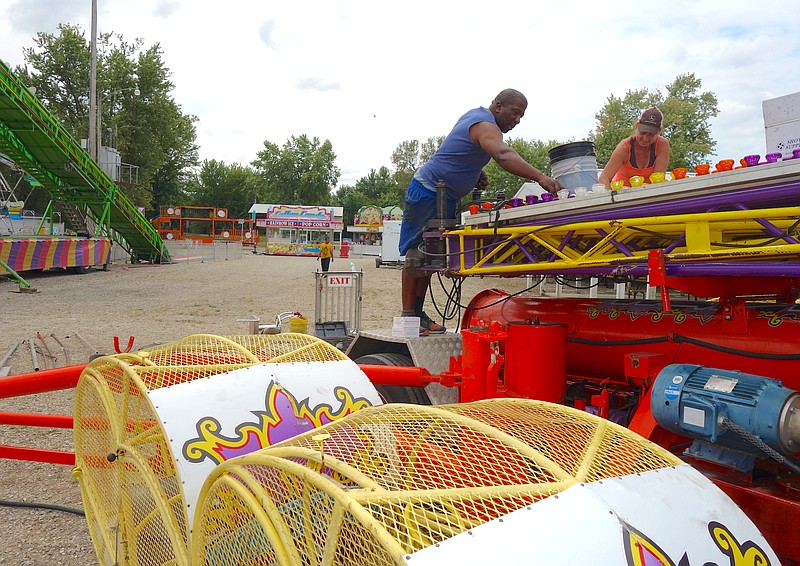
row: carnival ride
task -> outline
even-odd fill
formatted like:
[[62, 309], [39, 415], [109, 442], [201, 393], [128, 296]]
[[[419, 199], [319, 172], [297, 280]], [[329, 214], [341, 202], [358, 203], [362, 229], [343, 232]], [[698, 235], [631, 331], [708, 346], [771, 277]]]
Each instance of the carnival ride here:
[[75, 475], [79, 481], [93, 541], [101, 564], [190, 564], [188, 557], [194, 511], [202, 483], [217, 464], [315, 428], [380, 400], [366, 378], [343, 353], [323, 341], [302, 333], [230, 337], [198, 335], [143, 351], [98, 358], [86, 367], [77, 383], [74, 420], [75, 442]]
[[459, 276], [553, 276], [614, 281], [646, 277], [649, 285], [660, 291], [660, 301], [624, 298], [512, 296], [500, 290], [483, 291], [466, 305], [458, 334], [399, 340], [388, 333], [361, 333], [347, 351], [392, 401], [429, 403], [468, 402], [491, 398], [530, 398], [562, 403], [617, 422], [683, 457], [731, 496], [755, 523], [786, 564], [800, 563], [800, 539], [786, 534], [800, 530], [800, 410], [800, 321], [796, 301], [800, 293], [800, 200], [800, 158], [618, 191], [604, 191], [575, 198], [514, 207], [504, 203], [468, 217], [462, 227], [425, 233], [430, 269]]
[[216, 241], [239, 241], [244, 245], [257, 245], [260, 239], [258, 231], [255, 227], [253, 219], [240, 219], [230, 218], [227, 209], [216, 207], [186, 206], [160, 206], [160, 215], [151, 222], [163, 240], [192, 240], [210, 244]]
[[[2, 424], [74, 427], [76, 453], [0, 446], [0, 456], [75, 465], [97, 556], [102, 564], [415, 564], [531, 560], [549, 563], [752, 564], [800, 563], [800, 471], [796, 460], [800, 438], [798, 279], [800, 160], [791, 160], [617, 192], [594, 193], [570, 200], [507, 208], [505, 203], [469, 217], [463, 227], [426, 233], [431, 269], [459, 276], [647, 277], [661, 292], [661, 301], [513, 297], [499, 290], [481, 293], [466, 307], [461, 332], [410, 340], [362, 332], [344, 354], [322, 341], [305, 335], [197, 336], [143, 351], [100, 357], [89, 364], [2, 379], [0, 398], [76, 386], [75, 416], [2, 414]], [[158, 233], [3, 63], [0, 67], [0, 149], [58, 198], [85, 207], [102, 235], [120, 243], [136, 261], [162, 261], [169, 256]], [[719, 301], [677, 301], [675, 290]], [[586, 533], [591, 544], [575, 549], [573, 529]], [[419, 403], [380, 405], [383, 400]]]
[[[717, 487], [670, 452], [609, 420], [561, 405], [527, 399], [495, 399], [441, 406], [383, 404], [379, 394], [360, 367], [326, 342], [304, 334], [227, 336], [197, 335], [146, 350], [96, 358], [76, 374], [18, 379], [11, 387], [0, 381], [0, 397], [21, 384], [34, 390], [51, 380], [75, 385], [75, 467], [92, 539], [100, 564], [163, 565], [381, 565], [484, 564], [490, 554], [504, 563], [536, 562], [567, 564], [595, 563], [664, 566], [681, 563], [778, 564], [778, 558], [750, 519]], [[587, 544], [575, 546], [572, 539], [575, 528], [586, 531]]]
[[[4, 62], [0, 61], [0, 151], [49, 191], [53, 201], [44, 216], [49, 216], [52, 225], [53, 202], [73, 205], [89, 218], [94, 226], [91, 237], [106, 240], [107, 249], [112, 241], [123, 247], [134, 262], [158, 262], [169, 261], [170, 256], [160, 236], [136, 207], [102, 169], [14, 74]], [[93, 257], [73, 256], [72, 265], [67, 260], [68, 256], [54, 254], [50, 249], [66, 238], [47, 235], [3, 240], [6, 258], [18, 258], [19, 261], [6, 262], [6, 270], [11, 271], [14, 264], [23, 269], [35, 269], [43, 266], [24, 261], [25, 253], [48, 259], [44, 267], [95, 266]], [[25, 240], [13, 247], [16, 239]]]
[[[304, 335], [193, 336], [171, 344], [99, 358], [84, 367], [5, 378], [0, 384], [0, 398], [76, 386], [75, 418], [46, 415], [3, 415], [2, 423], [74, 427], [76, 454], [0, 447], [0, 456], [74, 464], [97, 556], [102, 564], [302, 564], [337, 565], [485, 563], [488, 549], [507, 563], [533, 559], [547, 563], [694, 564], [791, 564], [797, 561], [795, 529], [799, 499], [793, 490], [800, 425], [794, 369], [798, 359], [792, 304], [754, 303], [726, 294], [716, 303], [648, 301], [524, 298], [489, 290], [474, 299], [465, 314], [461, 333], [405, 340], [361, 332], [347, 351], [357, 364], [324, 341]], [[501, 227], [472, 246], [473, 259], [504, 242]], [[665, 255], [652, 257], [629, 237], [625, 242], [655, 272], [664, 272]], [[793, 285], [766, 274], [765, 287], [776, 297], [792, 297]], [[450, 249], [463, 249], [466, 229], [426, 236], [454, 239]], [[589, 534], [591, 544], [574, 546], [574, 528]], [[789, 322], [783, 342], [772, 342], [773, 329]], [[728, 284], [737, 290], [753, 285], [745, 280]], [[489, 223], [518, 210], [485, 216]], [[383, 399], [418, 403], [380, 405]], [[663, 234], [648, 240], [663, 246]], [[695, 224], [709, 225], [698, 212]]]

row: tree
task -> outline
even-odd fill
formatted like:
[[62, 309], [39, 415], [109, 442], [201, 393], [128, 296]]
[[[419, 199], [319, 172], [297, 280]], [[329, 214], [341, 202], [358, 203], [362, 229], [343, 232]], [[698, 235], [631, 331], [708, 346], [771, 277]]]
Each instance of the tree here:
[[140, 94], [130, 99], [130, 113], [123, 116], [131, 120], [121, 132], [129, 131], [131, 138], [129, 149], [122, 156], [122, 161], [140, 166], [139, 186], [152, 192], [152, 201], [158, 204], [170, 204], [179, 198], [192, 168], [198, 164], [198, 149], [196, 139], [195, 116], [183, 114], [170, 94], [175, 85], [168, 79], [170, 73], [163, 63], [159, 44], [155, 44], [139, 55], [135, 68]]
[[[58, 26], [59, 35], [39, 32], [34, 39], [35, 47], [23, 49], [23, 55], [27, 65], [23, 67], [16, 67], [15, 72], [26, 85], [36, 89], [36, 95], [72, 135], [79, 139], [87, 137], [88, 125], [90, 52], [80, 27], [67, 24]], [[98, 43], [102, 42], [107, 36], [102, 34], [98, 39]]]
[[332, 189], [336, 184], [341, 172], [335, 165], [336, 156], [329, 140], [322, 142], [316, 137], [310, 139], [303, 133], [298, 137], [292, 136], [281, 148], [269, 141], [264, 141], [264, 149], [257, 153], [257, 158], [251, 163], [264, 186], [266, 199], [276, 204], [321, 205], [328, 205], [332, 200]]
[[358, 180], [354, 186], [346, 186], [340, 187], [335, 196], [336, 205], [344, 207], [343, 216], [345, 223], [351, 222], [358, 210], [364, 206], [376, 206], [383, 207], [401, 204], [404, 197], [406, 187], [398, 185], [391, 171], [386, 167], [380, 167], [377, 171], [372, 169], [368, 175]]
[[660, 95], [656, 93], [651, 93], [646, 89], [627, 91], [625, 98], [618, 98], [613, 95], [609, 96], [604, 106], [595, 116], [597, 123], [595, 131], [590, 133], [588, 137], [594, 144], [597, 158], [598, 166], [602, 168], [608, 160], [619, 142], [632, 134], [633, 127], [639, 115], [643, 109], [660, 104]]
[[[544, 142], [538, 140], [528, 141], [521, 139], [510, 139], [505, 142], [512, 148], [527, 162], [546, 174], [550, 174], [548, 150], [562, 143], [554, 141]], [[493, 159], [484, 169], [489, 179], [489, 184], [483, 193], [483, 197], [493, 197], [502, 191], [507, 198], [511, 198], [521, 187], [525, 180], [502, 169]]]
[[651, 92], [646, 88], [627, 92], [623, 99], [610, 95], [604, 106], [595, 116], [597, 123], [595, 130], [588, 135], [594, 143], [599, 167], [603, 167], [620, 140], [632, 135], [633, 127], [641, 111], [652, 106], [658, 106], [664, 115], [663, 134], [670, 142], [670, 157], [668, 169], [679, 167], [690, 167], [703, 161], [714, 149], [716, 142], [711, 138], [709, 120], [718, 114], [716, 95], [700, 92], [701, 80], [690, 74], [680, 75], [666, 87], [667, 95], [665, 99], [660, 91]]
[[[136, 204], [152, 209], [161, 204], [175, 204], [181, 201], [191, 168], [197, 165], [195, 117], [183, 114], [169, 94], [175, 86], [169, 81], [170, 72], [163, 63], [161, 50], [158, 43], [144, 50], [141, 39], [129, 44], [121, 37], [103, 33], [98, 39], [97, 76], [97, 92], [102, 144], [111, 144], [120, 152], [122, 162], [138, 167], [138, 175], [135, 183], [122, 183], [126, 194]], [[26, 65], [14, 70], [27, 85], [36, 87], [37, 96], [75, 139], [88, 138], [89, 45], [80, 26], [65, 24], [59, 26], [59, 34], [37, 33], [35, 47], [24, 50]]]
[[354, 222], [354, 216], [360, 208], [369, 204], [366, 197], [355, 186], [345, 185], [339, 188], [335, 195], [335, 205], [343, 207], [343, 219], [345, 226]]
[[421, 164], [419, 155], [420, 143], [418, 140], [407, 140], [400, 143], [392, 153], [391, 157], [391, 161], [394, 167], [394, 176], [395, 180], [398, 185], [407, 186], [410, 182], [414, 173]]
[[399, 205], [403, 199], [406, 187], [400, 187], [391, 172], [387, 167], [383, 166], [376, 170], [372, 169], [366, 177], [363, 177], [356, 182], [355, 188], [363, 194], [368, 203], [377, 206]]
[[192, 204], [199, 206], [213, 206], [227, 209], [231, 218], [246, 218], [248, 212], [258, 195], [258, 181], [255, 173], [251, 168], [236, 164], [228, 166], [224, 162], [213, 160], [206, 160], [202, 164], [195, 180], [195, 193], [192, 199]]
[[665, 117], [663, 135], [670, 140], [670, 154], [669, 169], [680, 167], [690, 168], [705, 161], [706, 156], [712, 154], [716, 146], [716, 142], [710, 135], [710, 119], [718, 115], [716, 94], [709, 92], [700, 92], [701, 82], [694, 74], [679, 75], [673, 82], [666, 87], [668, 95], [660, 107]]
[[401, 202], [406, 188], [410, 182], [415, 171], [426, 162], [441, 145], [444, 140], [444, 136], [437, 137], [429, 137], [424, 143], [417, 140], [407, 140], [400, 143], [392, 154], [391, 159], [394, 169], [394, 179], [398, 186], [402, 188]]

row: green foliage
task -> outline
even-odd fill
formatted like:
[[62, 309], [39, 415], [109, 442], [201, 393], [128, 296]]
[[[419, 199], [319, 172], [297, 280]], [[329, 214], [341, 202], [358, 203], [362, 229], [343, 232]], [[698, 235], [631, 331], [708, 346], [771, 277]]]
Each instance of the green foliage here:
[[437, 137], [429, 137], [424, 143], [417, 140], [407, 140], [400, 143], [392, 154], [391, 159], [394, 170], [393, 176], [396, 183], [401, 191], [400, 203], [405, 195], [405, 191], [413, 176], [414, 172], [430, 158], [441, 145], [444, 140], [444, 136]]
[[[66, 129], [78, 139], [87, 137], [88, 128], [90, 56], [89, 49], [80, 27], [67, 24], [58, 26], [59, 35], [39, 32], [34, 39], [35, 47], [23, 49], [23, 55], [27, 65], [23, 67], [16, 67], [15, 72], [26, 85], [35, 87], [36, 95], [59, 120]], [[106, 40], [107, 36], [100, 36], [97, 43]]]
[[369, 204], [367, 197], [354, 186], [344, 185], [338, 189], [335, 195], [335, 205], [343, 207], [343, 221], [346, 227], [354, 222], [354, 216], [360, 208]]
[[140, 186], [151, 188], [154, 202], [158, 204], [174, 204], [182, 191], [192, 168], [197, 165], [198, 157], [195, 123], [197, 117], [182, 114], [179, 107], [169, 94], [174, 85], [168, 79], [169, 73], [162, 61], [160, 45], [156, 44], [143, 53], [139, 54], [135, 69], [140, 95], [131, 97], [128, 128], [131, 136], [130, 149], [121, 155], [123, 160], [140, 166]]
[[437, 137], [430, 137], [420, 145], [420, 151], [419, 155], [420, 163], [421, 164], [429, 160], [431, 156], [435, 153], [442, 144], [446, 136], [439, 136]]
[[[562, 143], [555, 141], [543, 142], [538, 140], [530, 141], [519, 139], [509, 139], [505, 142], [516, 151], [527, 162], [546, 174], [550, 174], [548, 150]], [[508, 199], [516, 193], [525, 181], [519, 177], [504, 170], [492, 160], [484, 169], [489, 179], [489, 185], [483, 192], [483, 196], [490, 198], [495, 196], [499, 192], [503, 192]]]
[[256, 174], [251, 168], [236, 164], [228, 166], [224, 162], [213, 160], [205, 160], [201, 165], [199, 172], [192, 182], [193, 192], [191, 203], [198, 206], [210, 206], [226, 208], [231, 218], [247, 218], [249, 209], [258, 198], [258, 180]]
[[387, 167], [381, 167], [376, 172], [373, 168], [366, 177], [363, 177], [356, 182], [355, 188], [362, 193], [367, 200], [367, 204], [377, 206], [399, 205], [404, 198], [406, 186], [400, 187], [391, 172]]
[[336, 156], [329, 140], [322, 142], [316, 137], [310, 139], [303, 133], [298, 137], [292, 136], [281, 148], [269, 141], [264, 141], [264, 149], [257, 153], [257, 157], [252, 164], [265, 189], [264, 197], [266, 201], [276, 204], [327, 205], [332, 202], [332, 189], [336, 184], [340, 175], [340, 170], [335, 164]]
[[602, 168], [608, 160], [616, 147], [621, 140], [632, 135], [635, 122], [643, 109], [653, 106], [660, 106], [660, 95], [650, 93], [646, 88], [627, 92], [624, 98], [619, 98], [612, 95], [608, 98], [605, 105], [595, 116], [597, 123], [596, 130], [588, 135], [589, 139], [594, 143], [597, 157], [598, 167]]
[[394, 176], [395, 180], [398, 185], [408, 186], [412, 178], [414, 173], [421, 164], [419, 152], [420, 148], [420, 144], [418, 140], [407, 140], [400, 143], [391, 155], [391, 161], [394, 167]]
[[[174, 86], [169, 79], [170, 72], [163, 62], [159, 43], [145, 49], [140, 39], [128, 44], [122, 37], [104, 34], [98, 37], [97, 70], [97, 99], [100, 118], [98, 125], [103, 145], [112, 145], [120, 152], [122, 162], [139, 168], [133, 183], [122, 183], [126, 194], [135, 203], [152, 210], [163, 204], [177, 204], [184, 200], [185, 185], [188, 181], [190, 169], [197, 164], [195, 117], [183, 114], [170, 95]], [[37, 96], [76, 139], [88, 138], [90, 45], [79, 25], [59, 25], [59, 34], [37, 33], [35, 47], [24, 50], [26, 66], [15, 70], [25, 83], [36, 88]], [[126, 176], [122, 181], [132, 180]]]
[[368, 175], [358, 180], [354, 186], [346, 186], [340, 187], [335, 196], [336, 205], [344, 207], [343, 216], [345, 224], [351, 223], [358, 210], [364, 206], [374, 206], [385, 207], [394, 205], [401, 206], [405, 195], [406, 185], [400, 186], [391, 171], [386, 167], [382, 167], [377, 170], [372, 169]]
[[665, 117], [663, 135], [670, 140], [670, 154], [669, 169], [680, 167], [691, 168], [695, 165], [707, 161], [706, 157], [714, 152], [716, 144], [710, 133], [710, 119], [718, 115], [716, 94], [709, 92], [700, 92], [701, 80], [692, 74], [678, 76], [666, 89], [668, 94], [661, 107]]
[[718, 114], [716, 95], [700, 92], [701, 80], [691, 73], [678, 76], [671, 84], [666, 86], [667, 96], [663, 96], [660, 91], [650, 92], [647, 88], [629, 91], [621, 98], [611, 95], [604, 106], [595, 116], [597, 123], [595, 130], [589, 134], [589, 139], [594, 142], [597, 155], [598, 166], [602, 168], [619, 142], [623, 139], [632, 135], [635, 123], [641, 111], [652, 106], [658, 106], [664, 115], [663, 134], [670, 142], [670, 156], [668, 169], [679, 167], [690, 167], [703, 161], [706, 156], [712, 153], [716, 143], [711, 137], [709, 120]]

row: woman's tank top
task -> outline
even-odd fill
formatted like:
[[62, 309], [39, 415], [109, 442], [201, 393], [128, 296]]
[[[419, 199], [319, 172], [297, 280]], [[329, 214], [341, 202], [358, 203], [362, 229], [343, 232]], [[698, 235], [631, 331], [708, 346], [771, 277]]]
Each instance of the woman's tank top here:
[[635, 176], [642, 176], [647, 181], [655, 169], [654, 165], [657, 152], [657, 147], [660, 139], [660, 135], [650, 147], [650, 153], [647, 166], [641, 167], [637, 164], [635, 155], [634, 142], [634, 137], [622, 141], [628, 146], [628, 158], [620, 167], [613, 179], [615, 181], [622, 180], [626, 186], [630, 186], [629, 178]]

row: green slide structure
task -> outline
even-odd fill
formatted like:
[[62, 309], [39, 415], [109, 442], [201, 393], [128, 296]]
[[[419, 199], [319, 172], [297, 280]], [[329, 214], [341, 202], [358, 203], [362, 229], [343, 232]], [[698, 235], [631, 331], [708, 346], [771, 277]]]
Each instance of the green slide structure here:
[[67, 201], [85, 209], [97, 223], [96, 237], [107, 236], [120, 245], [129, 253], [133, 262], [166, 263], [171, 261], [169, 253], [157, 231], [113, 181], [14, 74], [4, 61], [0, 60], [0, 151], [8, 156], [49, 191], [55, 200]]

